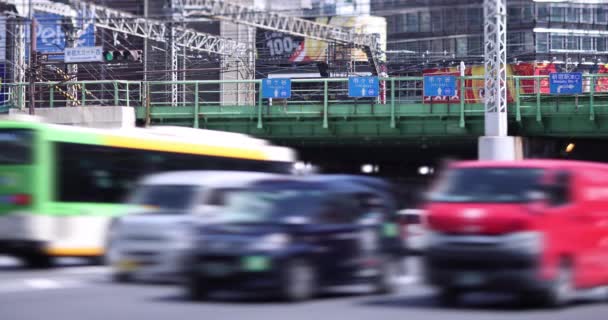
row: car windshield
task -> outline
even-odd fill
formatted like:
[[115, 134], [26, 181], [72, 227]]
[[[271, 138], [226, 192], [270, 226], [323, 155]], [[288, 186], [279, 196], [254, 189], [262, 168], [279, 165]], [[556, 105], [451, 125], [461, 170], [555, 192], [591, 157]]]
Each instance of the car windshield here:
[[289, 216], [308, 216], [322, 206], [324, 194], [320, 191], [314, 190], [293, 190], [286, 189], [282, 190], [235, 190], [228, 192], [225, 196], [225, 210], [221, 220], [226, 223], [259, 223], [278, 222], [282, 219]]
[[131, 204], [155, 207], [157, 208], [164, 209], [180, 210], [187, 209], [192, 204], [198, 187], [190, 185], [143, 185], [136, 190], [130, 202]]
[[440, 180], [435, 190], [431, 193], [430, 197], [431, 201], [444, 202], [494, 202], [499, 203], [510, 202], [515, 203], [528, 201], [530, 192], [536, 191], [540, 178], [543, 174], [544, 170], [535, 168], [460, 168], [448, 171], [444, 177]]
[[32, 153], [33, 131], [25, 129], [0, 129], [0, 164], [5, 165], [26, 164], [31, 163]]

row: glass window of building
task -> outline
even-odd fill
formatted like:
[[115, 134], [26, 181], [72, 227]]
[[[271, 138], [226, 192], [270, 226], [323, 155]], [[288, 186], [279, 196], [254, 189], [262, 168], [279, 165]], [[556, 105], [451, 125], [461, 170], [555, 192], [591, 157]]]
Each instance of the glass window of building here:
[[524, 37], [522, 32], [510, 32], [512, 33], [508, 33], [507, 42], [507, 47], [510, 54], [516, 53], [520, 53], [524, 51]]
[[549, 51], [548, 42], [548, 34], [546, 33], [535, 33], [536, 41], [536, 51], [540, 53], [545, 53]]
[[593, 10], [590, 8], [586, 7], [581, 9], [581, 23], [593, 23]]
[[481, 8], [471, 8], [467, 10], [469, 29], [470, 31], [483, 30], [483, 9]]
[[607, 49], [606, 42], [606, 38], [604, 37], [600, 37], [596, 38], [596, 47], [598, 52], [604, 52], [608, 51]]
[[390, 33], [394, 33], [398, 32], [397, 26], [398, 26], [397, 20], [397, 16], [393, 16], [395, 15], [391, 16], [388, 16], [386, 17], [387, 21], [387, 32]]
[[466, 32], [469, 24], [467, 20], [467, 16], [466, 11], [465, 9], [458, 8], [454, 10], [455, 19], [454, 21], [455, 25], [454, 28], [449, 30], [454, 30], [457, 32]]
[[400, 15], [398, 19], [399, 19], [401, 27], [400, 30], [400, 32], [407, 32], [407, 15], [405, 14], [401, 15]]
[[455, 31], [455, 22], [456, 20], [454, 11], [448, 10], [444, 12], [443, 18], [443, 30], [446, 31], [451, 32]]
[[459, 56], [466, 56], [467, 54], [467, 39], [466, 37], [456, 38], [456, 54]]
[[420, 26], [420, 32], [431, 32], [431, 13], [428, 11], [424, 12], [420, 12], [419, 18]]
[[407, 19], [406, 26], [406, 32], [419, 32], [419, 24], [418, 13], [409, 13], [407, 14], [406, 15], [406, 21]]
[[579, 50], [579, 45], [578, 47], [579, 41], [579, 36], [569, 35], [566, 37], [566, 49], [571, 50]]
[[554, 35], [552, 34], [550, 39], [551, 41], [551, 50], [562, 50], [565, 48], [564, 43], [564, 36], [560, 35]]
[[423, 41], [419, 41], [419, 48], [420, 52], [425, 52], [430, 51], [430, 41], [424, 40]]
[[431, 51], [434, 52], [438, 53], [439, 52], [443, 52], [443, 40], [441, 39], [431, 40]]
[[545, 3], [536, 3], [537, 20], [540, 22], [548, 22], [549, 20], [549, 4]]
[[443, 47], [445, 51], [446, 51], [450, 54], [452, 54], [456, 53], [455, 40], [456, 39], [444, 39], [443, 43]]
[[524, 34], [524, 51], [527, 52], [533, 52], [535, 49], [534, 37], [534, 33], [530, 31], [522, 33]]
[[564, 7], [560, 7], [554, 6], [552, 7], [551, 8], [550, 21], [553, 22], [564, 22], [565, 14], [565, 9]]
[[518, 6], [509, 6], [507, 10], [507, 23], [510, 24], [518, 24], [521, 22], [522, 8]]
[[596, 10], [596, 20], [595, 18], [596, 23], [600, 24], [604, 24], [608, 23], [608, 8], [598, 7]]
[[533, 12], [533, 4], [524, 4], [522, 15], [522, 23], [528, 23], [533, 22], [534, 17]]
[[593, 46], [594, 38], [586, 36], [583, 36], [581, 40], [581, 50], [587, 51], [591, 51], [594, 50]]
[[483, 36], [473, 36], [468, 38], [467, 53], [470, 55], [476, 55], [483, 54], [484, 50], [483, 45]]
[[[579, 16], [580, 8], [573, 7], [569, 7], [567, 8], [566, 9], [566, 22], [568, 22], [577, 23], [579, 20]], [[552, 21], [556, 21], [554, 20], [552, 19]]]
[[442, 10], [434, 10], [430, 12], [431, 17], [430, 18], [432, 22], [431, 26], [432, 28], [432, 32], [439, 32], [443, 31], [443, 27]]

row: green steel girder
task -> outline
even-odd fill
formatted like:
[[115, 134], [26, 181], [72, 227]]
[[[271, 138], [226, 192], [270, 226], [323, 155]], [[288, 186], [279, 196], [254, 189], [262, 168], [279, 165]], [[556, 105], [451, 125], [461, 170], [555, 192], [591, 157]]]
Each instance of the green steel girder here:
[[[393, 111], [391, 105], [371, 104], [334, 104], [329, 106], [326, 118], [323, 105], [302, 105], [294, 104], [286, 106], [262, 106], [261, 113], [257, 106], [199, 106], [198, 117], [195, 117], [194, 106], [178, 107], [151, 106], [150, 113], [151, 123], [191, 126], [197, 125], [202, 128], [239, 132], [271, 139], [309, 141], [351, 141], [362, 143], [369, 141], [387, 141], [403, 139], [412, 139], [417, 141], [423, 138], [444, 139], [471, 139], [483, 134], [483, 104], [466, 104], [463, 111], [460, 104], [396, 104]], [[525, 136], [608, 137], [608, 99], [601, 105], [596, 97], [593, 105], [586, 99], [563, 98], [557, 99], [523, 99], [517, 104], [509, 105], [510, 134]], [[138, 119], [146, 118], [146, 108], [136, 108]]]

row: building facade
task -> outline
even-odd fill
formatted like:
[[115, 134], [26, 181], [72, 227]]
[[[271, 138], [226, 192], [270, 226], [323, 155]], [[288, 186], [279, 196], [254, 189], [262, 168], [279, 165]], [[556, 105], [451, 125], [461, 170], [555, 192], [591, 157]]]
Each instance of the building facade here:
[[[389, 72], [398, 73], [417, 72], [422, 69], [453, 66], [462, 61], [470, 65], [483, 63], [484, 44], [483, 33], [483, 0], [388, 0], [371, 2], [371, 14], [379, 16], [385, 16], [387, 20]], [[551, 63], [577, 66], [604, 64], [608, 62], [608, 0], [585, 1], [579, 0], [564, 1], [508, 0], [507, 5], [507, 50], [509, 63], [528, 62]]]

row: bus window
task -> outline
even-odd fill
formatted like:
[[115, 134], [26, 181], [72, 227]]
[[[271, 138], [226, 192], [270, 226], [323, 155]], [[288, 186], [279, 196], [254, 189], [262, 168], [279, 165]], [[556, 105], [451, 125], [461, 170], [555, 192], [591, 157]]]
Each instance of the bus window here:
[[32, 162], [32, 153], [33, 131], [25, 129], [0, 129], [0, 165], [28, 164]]

